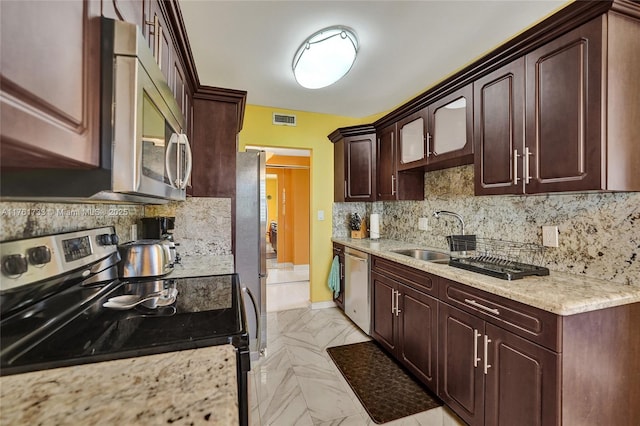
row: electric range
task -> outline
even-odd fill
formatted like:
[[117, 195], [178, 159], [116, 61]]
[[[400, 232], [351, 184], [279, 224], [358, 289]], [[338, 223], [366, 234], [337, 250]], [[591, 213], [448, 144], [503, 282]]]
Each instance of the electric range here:
[[[117, 278], [117, 239], [112, 226], [68, 233], [0, 243], [2, 262], [2, 280], [0, 284], [0, 376], [32, 371], [232, 343], [236, 348], [239, 404], [241, 424], [247, 423], [247, 373], [250, 369], [249, 342], [241, 290], [237, 274], [218, 275], [171, 279], [156, 277], [133, 281], [122, 281]], [[177, 296], [153, 310], [142, 305], [126, 310], [116, 310], [103, 306], [111, 298], [127, 294], [145, 295], [145, 291], [159, 294], [177, 290]]]

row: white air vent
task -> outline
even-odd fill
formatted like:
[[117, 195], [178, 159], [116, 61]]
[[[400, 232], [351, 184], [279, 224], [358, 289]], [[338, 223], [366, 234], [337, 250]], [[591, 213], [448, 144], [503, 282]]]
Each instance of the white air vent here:
[[296, 116], [294, 115], [285, 114], [277, 113], [273, 113], [273, 124], [275, 125], [296, 126]]

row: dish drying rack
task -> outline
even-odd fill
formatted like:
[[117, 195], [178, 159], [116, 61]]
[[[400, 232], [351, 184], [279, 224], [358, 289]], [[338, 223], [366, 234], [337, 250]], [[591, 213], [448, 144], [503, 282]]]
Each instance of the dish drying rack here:
[[545, 247], [538, 244], [517, 242], [482, 238], [478, 238], [474, 235], [455, 235], [447, 237], [451, 251], [449, 265], [508, 280], [520, 279], [531, 275], [544, 276], [549, 275], [549, 269], [538, 265], [543, 264]]

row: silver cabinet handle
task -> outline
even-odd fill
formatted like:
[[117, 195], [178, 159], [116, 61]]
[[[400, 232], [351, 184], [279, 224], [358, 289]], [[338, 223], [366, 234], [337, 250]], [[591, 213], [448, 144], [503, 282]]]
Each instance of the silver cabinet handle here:
[[396, 178], [395, 175], [392, 175], [391, 178], [391, 195], [395, 195], [396, 194], [395, 185]]
[[517, 149], [514, 149], [513, 154], [513, 179], [512, 181], [513, 185], [517, 185], [519, 180], [518, 173], [518, 157], [519, 157]]
[[403, 311], [399, 310], [399, 300], [400, 292], [396, 290], [396, 298], [395, 302], [396, 308], [396, 316], [399, 316], [399, 312], [400, 313]]
[[478, 356], [478, 339], [481, 335], [476, 328], [475, 330], [474, 328], [474, 368], [478, 368], [478, 361], [480, 361], [480, 359]]
[[488, 345], [491, 341], [486, 334], [485, 336], [484, 334], [484, 374], [486, 375], [488, 372], [488, 368], [492, 367], [488, 362]]
[[159, 23], [159, 19], [157, 15], [154, 15], [153, 21], [145, 21], [145, 24], [153, 27], [153, 32], [154, 38], [153, 42], [154, 54], [156, 60], [159, 66], [161, 63], [161, 58], [159, 52], [160, 47], [161, 43], [160, 36], [161, 29]]
[[523, 175], [524, 173], [525, 184], [529, 184], [530, 180], [531, 180], [530, 171], [530, 161], [529, 157], [533, 155], [534, 154], [530, 152], [529, 147], [525, 147], [523, 158]]
[[392, 306], [391, 311], [392, 315], [395, 314], [396, 307], [395, 306], [395, 290], [392, 289], [391, 298], [391, 302]]
[[468, 304], [496, 315], [500, 315], [500, 313], [498, 309], [491, 308], [486, 306], [479, 303], [474, 300], [468, 299], [464, 299], [464, 301]]
[[344, 197], [346, 200], [347, 196], [347, 180], [345, 180], [344, 183]]
[[432, 137], [429, 132], [427, 132], [426, 139], [426, 154], [427, 158], [429, 157], [431, 153], [430, 148], [430, 142]]

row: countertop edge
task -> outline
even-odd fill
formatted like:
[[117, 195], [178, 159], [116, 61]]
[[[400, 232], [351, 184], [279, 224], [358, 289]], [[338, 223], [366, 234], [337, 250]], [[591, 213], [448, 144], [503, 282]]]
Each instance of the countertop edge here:
[[0, 393], [2, 401], [0, 424], [32, 424], [37, 422], [56, 424], [105, 424], [151, 424], [170, 423], [181, 419], [188, 420], [195, 424], [205, 423], [222, 425], [237, 424], [238, 413], [235, 347], [224, 345], [51, 369], [0, 377]]
[[553, 271], [546, 277], [527, 277], [520, 280], [508, 281], [453, 267], [443, 264], [434, 263], [411, 258], [407, 256], [394, 253], [390, 250], [420, 248], [443, 252], [443, 250], [412, 243], [383, 239], [376, 240], [366, 239], [353, 239], [332, 237], [332, 241], [364, 252], [448, 279], [558, 315], [565, 316], [640, 302], [640, 287], [616, 283], [579, 275]]

